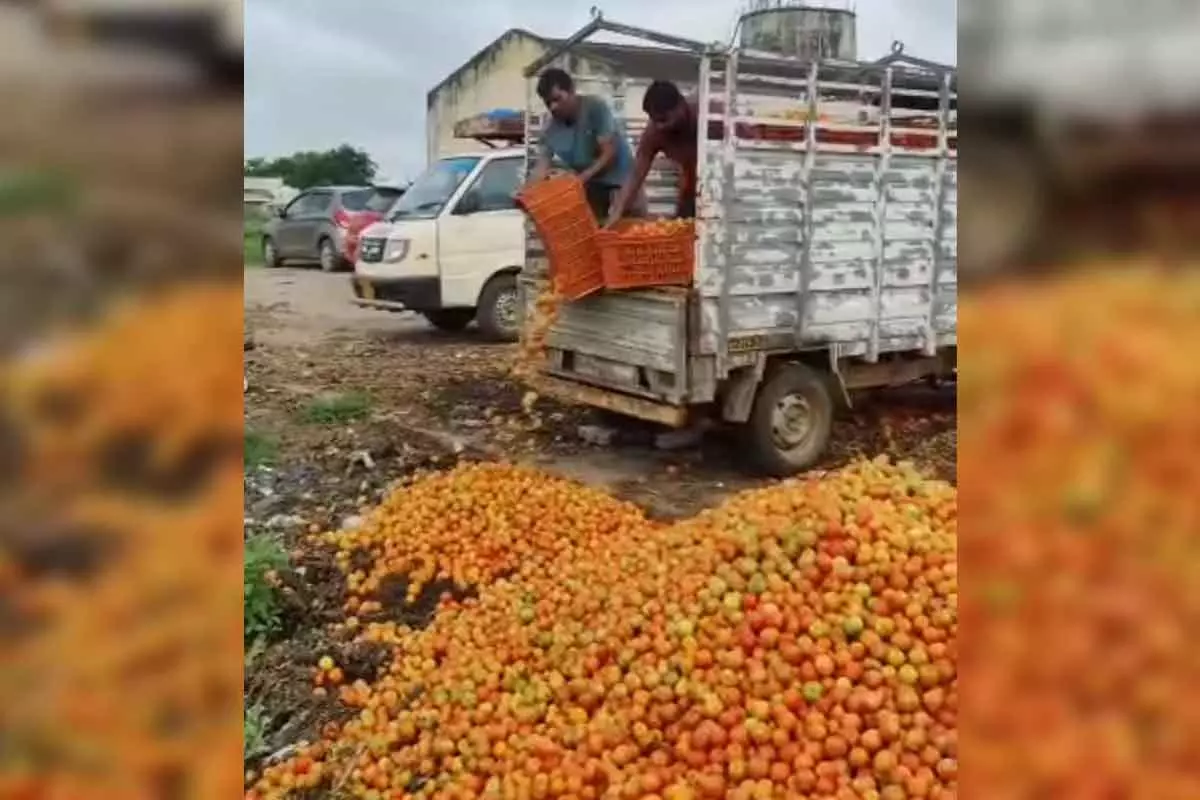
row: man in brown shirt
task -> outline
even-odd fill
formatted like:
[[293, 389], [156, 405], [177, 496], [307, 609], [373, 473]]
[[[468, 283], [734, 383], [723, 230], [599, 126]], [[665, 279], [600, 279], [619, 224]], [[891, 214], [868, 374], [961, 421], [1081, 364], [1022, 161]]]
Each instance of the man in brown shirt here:
[[623, 216], [631, 201], [639, 192], [651, 168], [654, 159], [660, 152], [680, 167], [679, 192], [676, 210], [677, 218], [694, 218], [696, 211], [697, 170], [698, 107], [695, 100], [685, 98], [675, 84], [668, 81], [656, 80], [647, 88], [643, 101], [643, 109], [650, 120], [639, 142], [633, 171], [623, 184], [614, 200], [609, 219], [609, 225]]

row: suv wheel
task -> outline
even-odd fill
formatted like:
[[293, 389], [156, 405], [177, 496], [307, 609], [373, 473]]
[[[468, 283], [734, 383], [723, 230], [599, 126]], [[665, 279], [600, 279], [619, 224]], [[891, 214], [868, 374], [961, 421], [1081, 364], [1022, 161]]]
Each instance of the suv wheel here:
[[332, 240], [328, 238], [322, 238], [319, 244], [319, 262], [321, 270], [325, 272], [335, 272], [342, 268], [342, 260], [339, 254], [337, 253]]
[[281, 266], [281, 260], [279, 256], [278, 250], [273, 240], [269, 237], [265, 237], [262, 242], [262, 254], [264, 266], [268, 268], [275, 268]]

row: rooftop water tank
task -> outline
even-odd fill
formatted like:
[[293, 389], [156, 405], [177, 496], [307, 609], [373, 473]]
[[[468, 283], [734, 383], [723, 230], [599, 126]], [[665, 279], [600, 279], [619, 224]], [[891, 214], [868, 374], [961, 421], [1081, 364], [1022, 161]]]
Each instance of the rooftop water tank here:
[[743, 48], [765, 51], [808, 60], [816, 59], [857, 60], [856, 15], [846, 2], [810, 0], [801, 3], [790, 0], [750, 0], [741, 19], [740, 42]]

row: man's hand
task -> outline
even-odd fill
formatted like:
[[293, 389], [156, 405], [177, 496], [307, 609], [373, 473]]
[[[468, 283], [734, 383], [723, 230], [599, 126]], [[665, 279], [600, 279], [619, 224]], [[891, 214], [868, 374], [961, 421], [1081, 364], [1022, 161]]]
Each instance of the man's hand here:
[[605, 228], [610, 228], [624, 216], [627, 203], [625, 199], [625, 190], [623, 189], [615, 193], [612, 199], [607, 220], [605, 224]]

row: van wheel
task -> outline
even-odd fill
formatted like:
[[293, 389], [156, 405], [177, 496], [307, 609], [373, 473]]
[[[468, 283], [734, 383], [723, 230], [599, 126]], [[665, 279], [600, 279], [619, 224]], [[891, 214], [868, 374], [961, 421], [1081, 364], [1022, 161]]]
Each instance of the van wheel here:
[[476, 313], [474, 309], [456, 309], [444, 309], [422, 312], [430, 324], [439, 330], [449, 332], [462, 332], [474, 318]]
[[477, 318], [482, 333], [491, 340], [503, 342], [516, 342], [519, 337], [521, 320], [519, 292], [515, 275], [503, 274], [492, 278], [483, 289], [480, 299]]
[[800, 363], [789, 363], [776, 368], [759, 390], [747, 425], [753, 458], [758, 468], [769, 475], [783, 477], [797, 473], [815, 464], [824, 452], [829, 441], [834, 413], [834, 400], [826, 377], [814, 369]]

